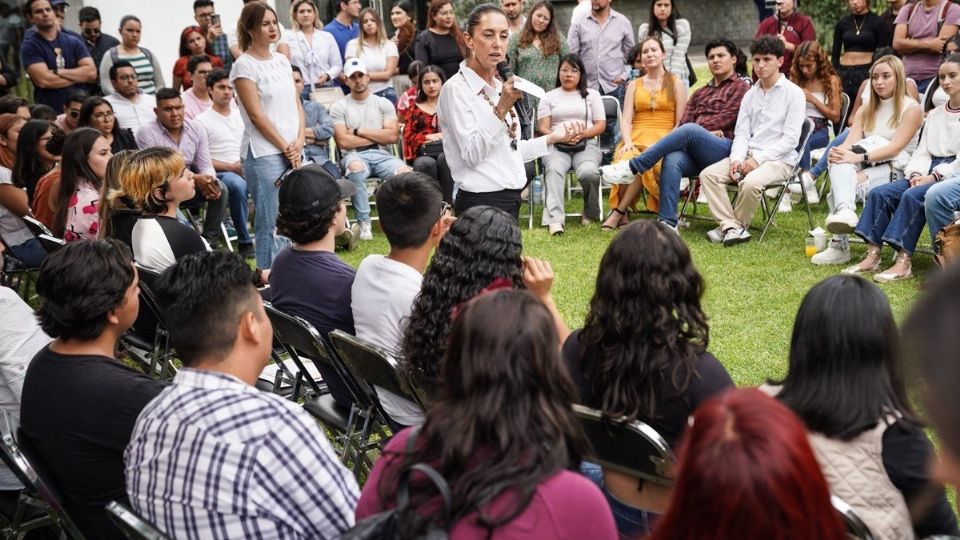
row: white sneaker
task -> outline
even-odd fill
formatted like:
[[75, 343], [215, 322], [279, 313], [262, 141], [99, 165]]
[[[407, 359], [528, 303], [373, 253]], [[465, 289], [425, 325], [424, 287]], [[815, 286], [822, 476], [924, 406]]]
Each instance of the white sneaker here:
[[788, 213], [793, 211], [793, 206], [791, 198], [789, 195], [785, 194], [781, 200], [776, 212], [781, 213]]
[[548, 226], [549, 235], [553, 236], [562, 235], [564, 232], [564, 225], [561, 223], [551, 223]]
[[672, 231], [678, 235], [679, 235], [679, 230], [678, 225], [672, 225], [665, 221], [658, 219], [657, 222], [668, 228]]
[[360, 228], [359, 240], [369, 241], [373, 239], [371, 224], [368, 220], [359, 222]]
[[708, 204], [708, 201], [704, 191], [702, 187], [701, 187], [700, 191], [698, 194], [696, 201], [699, 204]]
[[629, 164], [629, 160], [625, 160], [608, 165], [602, 166], [600, 168], [601, 179], [608, 184], [629, 184], [633, 182], [636, 175], [630, 169]]
[[856, 213], [848, 207], [844, 207], [837, 210], [826, 218], [826, 227], [829, 232], [836, 234], [849, 234], [853, 232], [858, 223], [859, 219]]
[[811, 259], [811, 263], [817, 265], [838, 265], [846, 263], [851, 260], [851, 256], [848, 242], [835, 239], [831, 239], [826, 249], [814, 255]]
[[[801, 175], [801, 183], [805, 192], [808, 203], [812, 205], [820, 203], [820, 197], [817, 189], [816, 182], [811, 173], [805, 170]], [[796, 190], [799, 195], [799, 186], [792, 184], [789, 187], [798, 189]]]
[[750, 233], [744, 228], [736, 228], [728, 230], [724, 235], [723, 242], [724, 247], [729, 247], [741, 243], [749, 241], [751, 237]]
[[724, 234], [720, 227], [711, 230], [707, 232], [707, 236], [710, 241], [714, 243], [722, 243], [724, 239]]

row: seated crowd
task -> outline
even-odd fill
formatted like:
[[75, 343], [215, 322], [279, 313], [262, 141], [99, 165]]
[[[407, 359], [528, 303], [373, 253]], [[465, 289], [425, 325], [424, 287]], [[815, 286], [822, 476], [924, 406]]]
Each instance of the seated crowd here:
[[[464, 33], [449, 0], [431, 2], [428, 28], [417, 36], [406, 0], [391, 9], [392, 39], [378, 11], [344, 0], [325, 27], [312, 0], [291, 2], [292, 31], [281, 29], [273, 7], [247, 0], [230, 37], [209, 0], [194, 2], [195, 25], [182, 31], [173, 87], [166, 87], [154, 54], [139, 45], [142, 22], [132, 15], [120, 20], [120, 41], [100, 33], [99, 12], [80, 10], [84, 36], [67, 33], [54, 0], [28, 0], [23, 10], [34, 27], [20, 50], [38, 102], [0, 96], [0, 231], [4, 256], [36, 274], [36, 307], [0, 287], [0, 404], [6, 426], [86, 538], [123, 538], [105, 506], [116, 500], [172, 538], [284, 537], [305, 538], [374, 537], [392, 527], [396, 537], [507, 538], [847, 538], [838, 499], [878, 538], [960, 536], [943, 484], [960, 486], [960, 427], [955, 392], [958, 265], [940, 271], [899, 330], [883, 290], [858, 275], [883, 283], [912, 277], [911, 261], [926, 226], [934, 244], [960, 208], [960, 55], [949, 47], [960, 26], [960, 9], [947, 0], [891, 3], [889, 17], [871, 13], [868, 0], [849, 0], [850, 13], [837, 23], [831, 55], [816, 42], [812, 21], [787, 0], [761, 22], [747, 56], [728, 38], [711, 39], [704, 48], [711, 79], [688, 95], [696, 78], [686, 59], [692, 31], [673, 0], [651, 0], [650, 19], [637, 29], [606, 0], [591, 0], [562, 36], [550, 1], [537, 1], [523, 17], [521, 0], [476, 9]], [[470, 32], [486, 17], [507, 18], [511, 68], [547, 91], [542, 99], [524, 98], [531, 134], [548, 135], [573, 122], [583, 131], [542, 156], [543, 215], [550, 237], [564, 234], [568, 172], [583, 187], [581, 225], [618, 231], [603, 253], [582, 327], [570, 329], [553, 299], [555, 276], [550, 262], [526, 255], [516, 216], [485, 204], [452, 212], [459, 189], [443, 151], [458, 148], [441, 132], [439, 94], [482, 37]], [[864, 259], [808, 290], [795, 317], [785, 373], [758, 388], [738, 388], [711, 346], [704, 281], [682, 236], [679, 204], [700, 190], [718, 224], [706, 237], [723, 247], [748, 242], [755, 215], [771, 189], [817, 204], [821, 174], [826, 173], [829, 244], [811, 263], [841, 265], [851, 260], [850, 232], [866, 241]], [[301, 376], [266, 389], [262, 377], [285, 337], [273, 328], [273, 310], [298, 319], [332, 361], [316, 363], [322, 390], [301, 393]], [[603, 459], [584, 421], [586, 408], [607, 428], [639, 430], [662, 446], [664, 484]], [[132, 360], [130, 337], [146, 320], [162, 328], [177, 361], [169, 378]], [[387, 360], [403, 391], [361, 378], [339, 348], [335, 331], [348, 334]], [[352, 268], [335, 250], [373, 237], [371, 202], [388, 247]], [[379, 453], [366, 453], [332, 424], [331, 415], [375, 431]], [[0, 465], [0, 516], [15, 512], [22, 484]], [[62, 56], [49, 57], [40, 38], [66, 40]], [[920, 412], [929, 416], [941, 444], [938, 461]], [[908, 390], [908, 374], [925, 384], [921, 403]], [[892, 267], [880, 268], [884, 243], [897, 251]], [[307, 405], [328, 393], [331, 410], [318, 412]], [[611, 99], [624, 111], [619, 126], [607, 112]], [[609, 215], [603, 216], [603, 185], [612, 185]], [[629, 219], [640, 203], [657, 219]]]

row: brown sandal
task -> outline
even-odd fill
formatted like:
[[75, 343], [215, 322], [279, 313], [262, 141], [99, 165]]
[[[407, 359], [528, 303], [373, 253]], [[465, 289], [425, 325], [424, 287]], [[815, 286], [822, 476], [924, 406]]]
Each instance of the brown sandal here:
[[[618, 208], [612, 208], [610, 212], [604, 222], [601, 226], [601, 230], [606, 231], [611, 231], [619, 229], [623, 226], [622, 220], [627, 216], [627, 212]], [[621, 215], [619, 219], [616, 226], [607, 225], [606, 222], [612, 217], [614, 213]]]

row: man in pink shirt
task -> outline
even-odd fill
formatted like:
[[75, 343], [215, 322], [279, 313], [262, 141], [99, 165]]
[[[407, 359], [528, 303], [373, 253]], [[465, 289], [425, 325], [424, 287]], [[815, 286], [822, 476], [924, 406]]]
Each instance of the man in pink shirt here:
[[194, 55], [189, 60], [187, 65], [188, 71], [193, 82], [193, 86], [189, 89], [185, 90], [181, 95], [184, 107], [184, 115], [187, 120], [192, 120], [211, 107], [212, 103], [205, 80], [212, 70], [213, 66], [211, 61], [207, 55]]

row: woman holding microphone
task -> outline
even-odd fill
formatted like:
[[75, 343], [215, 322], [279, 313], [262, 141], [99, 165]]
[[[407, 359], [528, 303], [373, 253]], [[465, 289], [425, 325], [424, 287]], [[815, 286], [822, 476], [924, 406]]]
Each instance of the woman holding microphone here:
[[459, 72], [447, 81], [440, 93], [438, 112], [443, 138], [443, 147], [451, 173], [459, 189], [455, 199], [455, 212], [460, 213], [473, 206], [487, 205], [499, 208], [518, 218], [521, 201], [520, 193], [526, 182], [524, 163], [548, 154], [550, 145], [561, 143], [575, 144], [581, 140], [584, 129], [584, 122], [564, 122], [547, 135], [528, 140], [520, 140], [520, 119], [513, 107], [523, 94], [514, 87], [514, 77], [502, 82], [497, 77], [497, 64], [505, 61], [510, 27], [501, 7], [483, 3], [474, 8], [467, 18], [465, 40], [469, 52], [468, 58], [461, 63]]

